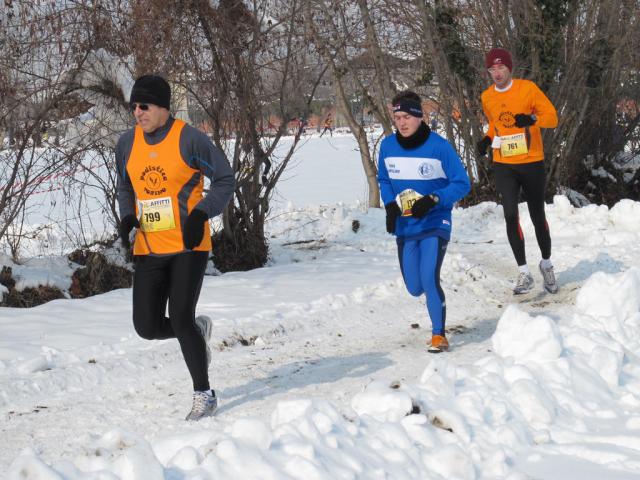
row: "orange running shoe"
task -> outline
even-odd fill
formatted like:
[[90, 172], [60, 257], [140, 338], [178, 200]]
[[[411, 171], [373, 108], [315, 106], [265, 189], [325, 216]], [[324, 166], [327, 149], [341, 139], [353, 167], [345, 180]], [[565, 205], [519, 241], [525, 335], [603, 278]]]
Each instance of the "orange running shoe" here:
[[431, 341], [428, 350], [431, 353], [439, 353], [448, 350], [449, 346], [448, 341], [445, 336], [437, 335], [432, 335]]

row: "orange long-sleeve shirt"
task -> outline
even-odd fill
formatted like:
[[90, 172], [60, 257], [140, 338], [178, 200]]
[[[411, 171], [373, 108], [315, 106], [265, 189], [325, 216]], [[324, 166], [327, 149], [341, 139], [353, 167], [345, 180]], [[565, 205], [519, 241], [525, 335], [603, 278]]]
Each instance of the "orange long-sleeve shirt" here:
[[[529, 163], [545, 159], [540, 128], [555, 128], [558, 123], [556, 108], [534, 82], [522, 79], [513, 79], [511, 87], [505, 91], [498, 91], [493, 84], [483, 92], [481, 98], [484, 113], [489, 122], [488, 136], [493, 140], [496, 135], [503, 137], [524, 132], [528, 149], [527, 153], [507, 157], [502, 155], [499, 148], [493, 148], [493, 160], [497, 162], [515, 164]], [[524, 128], [515, 127], [515, 115], [520, 113], [533, 114], [537, 117], [534, 125]]]

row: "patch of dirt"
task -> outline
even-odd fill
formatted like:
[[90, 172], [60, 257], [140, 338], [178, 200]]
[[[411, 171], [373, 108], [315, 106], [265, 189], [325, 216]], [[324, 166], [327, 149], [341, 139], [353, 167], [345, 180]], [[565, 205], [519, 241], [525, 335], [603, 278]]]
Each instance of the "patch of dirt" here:
[[9, 290], [2, 297], [1, 306], [5, 307], [24, 308], [34, 307], [55, 299], [65, 298], [64, 293], [57, 287], [48, 286], [28, 287], [19, 291], [15, 288], [16, 282], [12, 275], [12, 268], [7, 266], [3, 266], [0, 272], [0, 284], [4, 285]]
[[467, 327], [460, 325], [454, 325], [456, 326], [446, 327], [445, 329], [446, 333], [453, 334], [462, 334], [467, 333], [470, 329]]
[[213, 255], [213, 264], [220, 272], [225, 273], [231, 271], [246, 271], [265, 266], [268, 259], [268, 245], [263, 236], [255, 232], [247, 231], [237, 233], [234, 238], [228, 238], [222, 231], [212, 236], [213, 247], [212, 251]]
[[307, 250], [314, 251], [329, 247], [328, 246], [327, 240], [322, 238], [317, 240], [303, 240], [291, 242], [283, 243], [282, 246], [291, 246], [299, 250]]
[[[83, 262], [84, 267], [78, 269], [73, 273], [71, 286], [69, 292], [72, 298], [83, 298], [94, 295], [103, 293], [120, 288], [131, 288], [133, 275], [131, 271], [123, 267], [111, 264], [103, 254], [96, 252], [86, 251], [79, 254], [77, 250], [72, 255]], [[70, 254], [69, 258], [72, 259]]]
[[0, 306], [6, 307], [23, 308], [28, 308], [40, 305], [56, 299], [66, 298], [64, 294], [59, 288], [50, 286], [39, 286], [34, 288], [28, 287], [20, 291], [19, 291], [14, 288], [10, 288], [8, 293], [5, 293], [0, 304]]

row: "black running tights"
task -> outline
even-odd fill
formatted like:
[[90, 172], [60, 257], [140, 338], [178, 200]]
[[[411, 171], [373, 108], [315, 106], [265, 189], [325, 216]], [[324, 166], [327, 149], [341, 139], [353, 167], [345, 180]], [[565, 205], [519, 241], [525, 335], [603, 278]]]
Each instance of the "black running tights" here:
[[508, 164], [495, 162], [493, 165], [496, 189], [501, 198], [505, 217], [507, 236], [515, 258], [519, 267], [526, 264], [525, 244], [524, 237], [519, 221], [518, 202], [521, 189], [524, 193], [531, 219], [535, 229], [536, 238], [541, 252], [542, 258], [547, 259], [551, 256], [551, 239], [544, 209], [545, 183], [545, 170], [543, 161], [523, 164]]
[[[196, 304], [199, 296], [208, 258], [208, 252], [193, 251], [167, 256], [155, 256], [145, 255], [136, 257], [133, 287], [133, 321], [137, 334], [146, 339], [162, 339], [177, 338], [185, 361], [193, 382], [194, 390], [204, 391], [209, 389], [208, 368], [205, 343], [194, 321]], [[169, 317], [166, 317], [167, 302], [169, 306]]]

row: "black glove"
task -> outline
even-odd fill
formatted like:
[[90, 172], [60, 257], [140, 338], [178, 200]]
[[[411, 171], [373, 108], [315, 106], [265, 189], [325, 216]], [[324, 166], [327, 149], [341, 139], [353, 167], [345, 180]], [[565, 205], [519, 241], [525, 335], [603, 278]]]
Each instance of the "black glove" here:
[[486, 155], [489, 147], [492, 143], [491, 137], [487, 136], [486, 135], [483, 139], [478, 142], [477, 143], [477, 150], [480, 156], [482, 156]]
[[519, 128], [522, 128], [534, 125], [536, 121], [535, 117], [531, 116], [533, 115], [519, 113], [515, 115], [515, 126]]
[[386, 215], [386, 228], [387, 232], [391, 234], [395, 233], [396, 225], [396, 220], [402, 213], [398, 205], [395, 201], [389, 203], [385, 205]]
[[119, 227], [119, 234], [121, 239], [121, 243], [123, 247], [127, 250], [129, 250], [131, 246], [129, 238], [129, 234], [133, 228], [140, 228], [139, 222], [135, 215], [129, 214], [122, 218]]
[[415, 202], [411, 208], [412, 216], [418, 218], [423, 218], [437, 203], [437, 202], [432, 195], [425, 195]]
[[183, 232], [183, 241], [185, 248], [191, 250], [200, 244], [203, 238], [204, 232], [204, 223], [208, 220], [208, 216], [204, 211], [197, 209], [193, 209], [185, 221]]

